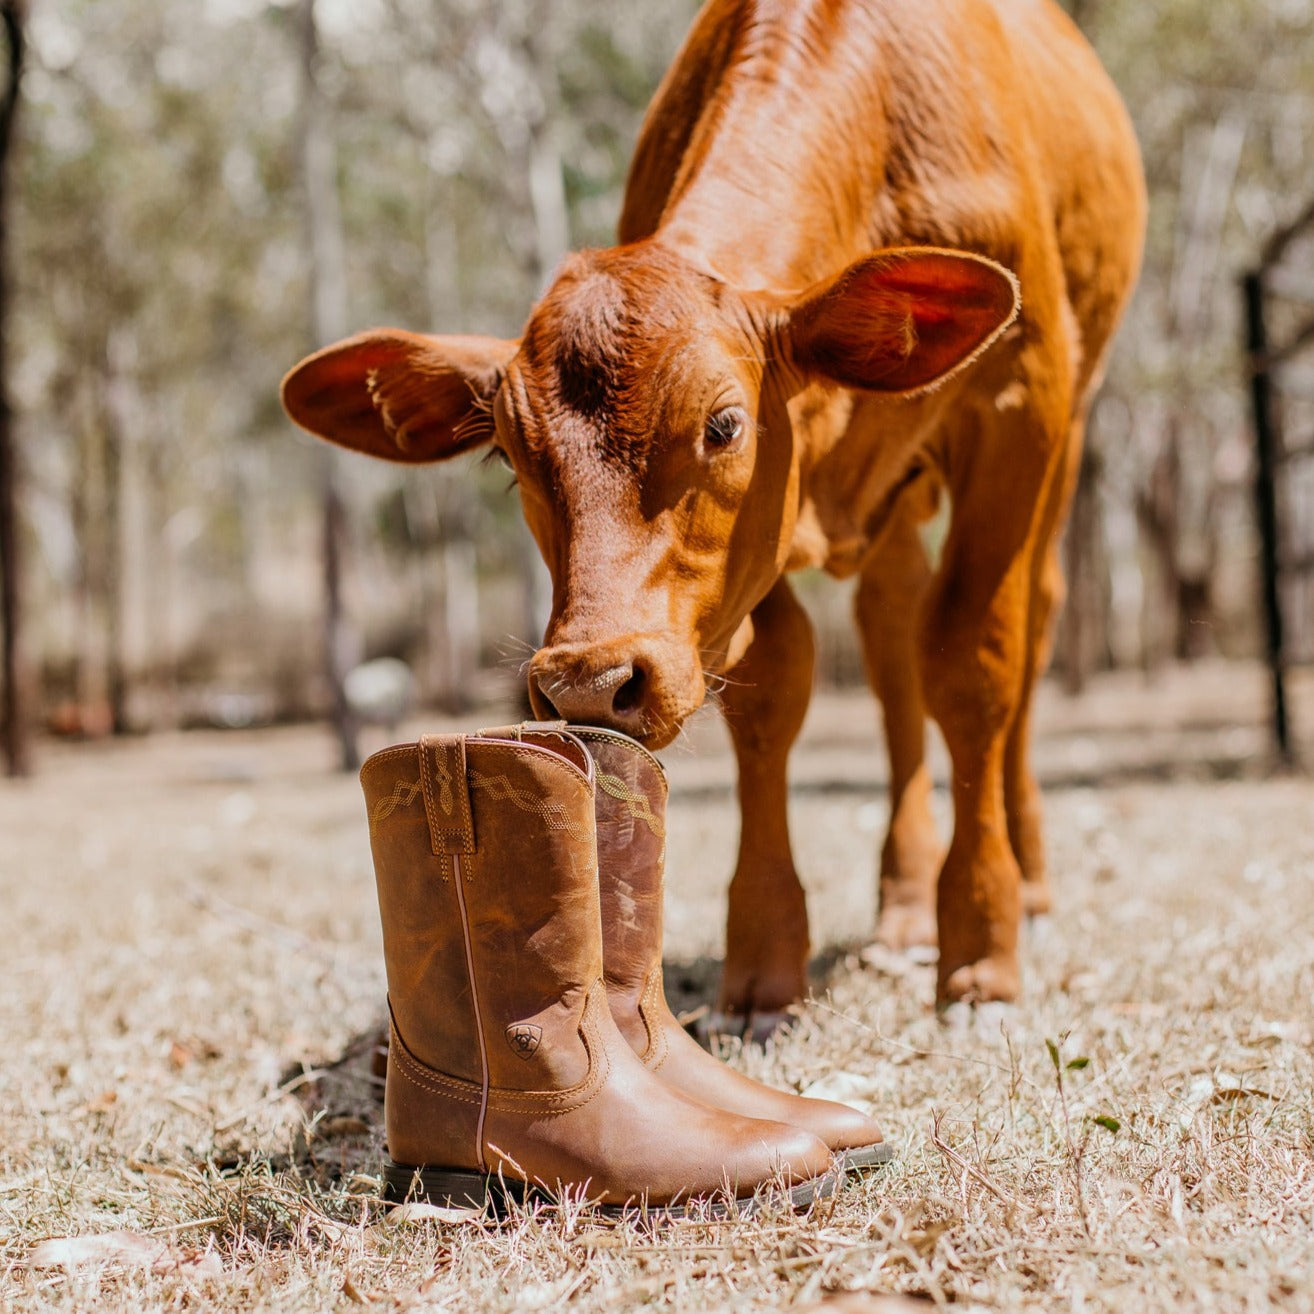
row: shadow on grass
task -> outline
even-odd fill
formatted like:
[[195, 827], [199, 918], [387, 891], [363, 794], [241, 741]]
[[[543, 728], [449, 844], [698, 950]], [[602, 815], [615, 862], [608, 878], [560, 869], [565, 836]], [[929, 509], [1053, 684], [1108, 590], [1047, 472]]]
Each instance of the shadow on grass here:
[[[1038, 766], [1036, 776], [1043, 789], [1074, 789], [1182, 782], [1223, 782], [1239, 780], [1262, 780], [1288, 772], [1269, 757], [1247, 753], [1215, 752], [1189, 758], [1158, 758], [1137, 762], [1121, 762], [1083, 766]], [[845, 776], [791, 781], [790, 795], [801, 797], [885, 796], [889, 790], [885, 781], [874, 776]], [[722, 803], [735, 798], [735, 784], [730, 781], [672, 787], [671, 798], [683, 804]]]

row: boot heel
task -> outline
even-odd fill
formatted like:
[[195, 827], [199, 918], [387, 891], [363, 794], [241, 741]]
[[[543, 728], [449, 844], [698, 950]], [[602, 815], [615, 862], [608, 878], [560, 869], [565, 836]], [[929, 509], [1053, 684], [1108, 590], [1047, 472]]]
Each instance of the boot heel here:
[[429, 1203], [439, 1207], [484, 1210], [491, 1205], [496, 1212], [510, 1199], [520, 1199], [519, 1183], [488, 1176], [475, 1171], [408, 1166], [389, 1160], [384, 1165], [384, 1200], [397, 1204], [413, 1201]]

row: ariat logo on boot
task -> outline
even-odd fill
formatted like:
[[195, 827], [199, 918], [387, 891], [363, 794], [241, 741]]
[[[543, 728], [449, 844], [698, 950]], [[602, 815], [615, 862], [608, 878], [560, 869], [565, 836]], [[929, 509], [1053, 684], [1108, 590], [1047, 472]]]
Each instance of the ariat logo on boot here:
[[538, 1049], [542, 1036], [542, 1028], [533, 1024], [524, 1023], [508, 1026], [505, 1033], [507, 1041], [514, 1053], [524, 1059], [530, 1058]]

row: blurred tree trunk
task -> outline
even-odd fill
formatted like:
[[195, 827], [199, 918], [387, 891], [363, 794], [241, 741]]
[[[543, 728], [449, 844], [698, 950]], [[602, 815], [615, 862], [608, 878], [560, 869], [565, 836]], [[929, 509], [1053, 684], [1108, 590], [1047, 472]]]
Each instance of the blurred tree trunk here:
[[120, 374], [110, 336], [93, 330], [71, 348], [79, 353], [73, 413], [77, 442], [77, 456], [70, 500], [70, 520], [77, 546], [78, 569], [75, 590], [80, 632], [77, 645], [76, 678], [68, 730], [94, 738], [128, 731], [129, 663], [126, 650], [125, 595], [129, 574], [125, 554], [126, 523], [124, 497], [127, 476], [124, 455], [131, 417], [125, 412], [121, 395], [129, 385]]
[[1097, 5], [1097, 0], [1063, 0], [1064, 6], [1076, 25], [1084, 31], [1088, 29], [1090, 23], [1094, 16]]
[[[569, 215], [561, 151], [552, 126], [560, 98], [549, 52], [544, 49], [541, 24], [526, 40], [524, 52], [541, 90], [541, 113], [530, 119], [527, 146], [527, 171], [536, 242], [535, 285], [539, 296], [545, 289], [556, 268], [570, 248]], [[551, 578], [526, 523], [521, 521], [521, 539], [525, 562], [527, 639], [536, 646], [542, 642], [551, 613], [552, 593]]]
[[[301, 148], [307, 236], [310, 257], [311, 332], [316, 348], [347, 335], [348, 325], [345, 246], [338, 192], [336, 146], [319, 80], [319, 44], [315, 0], [302, 0], [300, 15], [301, 57]], [[346, 531], [346, 508], [341, 494], [338, 454], [327, 446], [322, 453], [322, 542], [325, 664], [331, 690], [333, 723], [339, 742], [341, 767], [345, 772], [359, 768], [358, 721], [346, 699], [344, 681], [356, 655], [341, 591]]]
[[1173, 263], [1168, 290], [1167, 338], [1174, 343], [1178, 368], [1168, 421], [1162, 432], [1146, 486], [1136, 493], [1136, 510], [1143, 538], [1154, 564], [1144, 628], [1144, 664], [1150, 670], [1169, 660], [1190, 661], [1208, 653], [1214, 630], [1212, 587], [1216, 560], [1218, 498], [1211, 495], [1189, 502], [1188, 467], [1214, 421], [1194, 404], [1195, 381], [1203, 370], [1210, 339], [1208, 330], [1222, 261], [1223, 238], [1249, 126], [1246, 111], [1233, 108], [1221, 113], [1211, 125], [1198, 124], [1186, 134]]
[[137, 334], [122, 323], [106, 334], [103, 403], [107, 426], [109, 478], [108, 499], [111, 562], [109, 599], [108, 688], [113, 731], [122, 735], [143, 724], [141, 709], [133, 708], [133, 694], [139, 683], [149, 685], [154, 675], [151, 649], [147, 644], [149, 597], [157, 567], [157, 532], [162, 523], [149, 500], [145, 482], [144, 447], [152, 426], [138, 371], [140, 354]]
[[26, 699], [27, 677], [22, 658], [22, 575], [18, 518], [20, 476], [12, 409], [9, 402], [7, 336], [9, 301], [8, 262], [11, 167], [10, 160], [25, 51], [24, 38], [25, 0], [1, 0], [0, 14], [7, 40], [7, 78], [0, 106], [0, 632], [0, 678], [3, 682], [3, 706], [0, 710], [0, 724], [6, 769], [12, 777], [30, 772], [30, 751]]
[[[519, 33], [509, 30], [509, 10], [498, 11], [481, 37], [502, 55], [490, 64], [503, 77], [509, 69], [524, 82], [524, 94], [513, 98], [480, 94], [505, 154], [514, 177], [526, 179], [530, 224], [529, 240], [522, 244], [521, 259], [536, 296], [541, 294], [557, 265], [569, 248], [569, 217], [561, 153], [553, 125], [560, 108], [560, 96], [552, 57], [544, 39], [551, 21], [546, 5], [539, 0]], [[551, 581], [536, 544], [523, 520], [517, 526], [517, 557], [521, 577], [524, 639], [534, 648], [541, 643], [551, 611]]]
[[113, 442], [107, 430], [103, 403], [102, 352], [93, 338], [77, 345], [82, 357], [77, 361], [73, 416], [77, 438], [75, 471], [71, 488], [71, 519], [77, 546], [78, 568], [75, 587], [79, 630], [76, 646], [76, 675], [68, 731], [98, 738], [113, 730], [110, 708], [112, 563], [111, 556], [113, 502], [110, 493]]
[[112, 376], [112, 365], [106, 360], [106, 374], [101, 377], [98, 398], [104, 445], [104, 558], [102, 578], [105, 633], [106, 686], [109, 728], [113, 734], [124, 734], [128, 728], [128, 682], [124, 627], [125, 562], [124, 553], [124, 434], [121, 417], [111, 397], [117, 383]]
[[[425, 547], [438, 543], [437, 575], [441, 583], [441, 600], [434, 599], [427, 575], [434, 562], [426, 551], [426, 577], [422, 582], [429, 671], [426, 683], [440, 707], [455, 714], [469, 710], [473, 703], [473, 681], [478, 669], [480, 600], [477, 570], [476, 511], [466, 483], [467, 473], [445, 470], [438, 475], [433, 498], [422, 514], [432, 511], [435, 522], [424, 535]], [[425, 255], [430, 324], [464, 321], [459, 244], [454, 215], [449, 225], [440, 223], [437, 177], [431, 169], [425, 216]]]

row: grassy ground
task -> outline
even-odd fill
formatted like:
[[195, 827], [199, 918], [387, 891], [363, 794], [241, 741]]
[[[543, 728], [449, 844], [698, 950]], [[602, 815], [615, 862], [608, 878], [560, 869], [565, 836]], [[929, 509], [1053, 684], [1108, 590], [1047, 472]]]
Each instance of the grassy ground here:
[[[1249, 779], [1263, 681], [1246, 671], [1159, 685], [1106, 684], [1075, 705], [1047, 694], [1040, 751], [1059, 913], [1027, 943], [1025, 1002], [960, 1029], [934, 1019], [929, 968], [863, 961], [853, 935], [872, 919], [871, 862], [885, 815], [872, 713], [861, 699], [821, 699], [798, 760], [793, 817], [819, 945], [828, 946], [817, 995], [788, 1036], [729, 1058], [768, 1080], [869, 1103], [900, 1150], [897, 1164], [802, 1218], [768, 1214], [749, 1223], [607, 1226], [585, 1213], [524, 1215], [505, 1223], [388, 1216], [376, 1200], [377, 1116], [361, 1060], [337, 1061], [378, 1018], [383, 973], [363, 815], [356, 783], [327, 775], [328, 747], [314, 730], [223, 737], [202, 735], [46, 753], [36, 782], [0, 786], [4, 1079], [0, 1086], [0, 1307], [8, 1309], [455, 1309], [800, 1309], [838, 1292], [901, 1292], [988, 1310], [1314, 1310], [1314, 788], [1309, 781]], [[713, 958], [735, 833], [728, 764], [717, 731], [702, 727], [673, 759], [669, 951], [676, 985], [704, 983]]]

